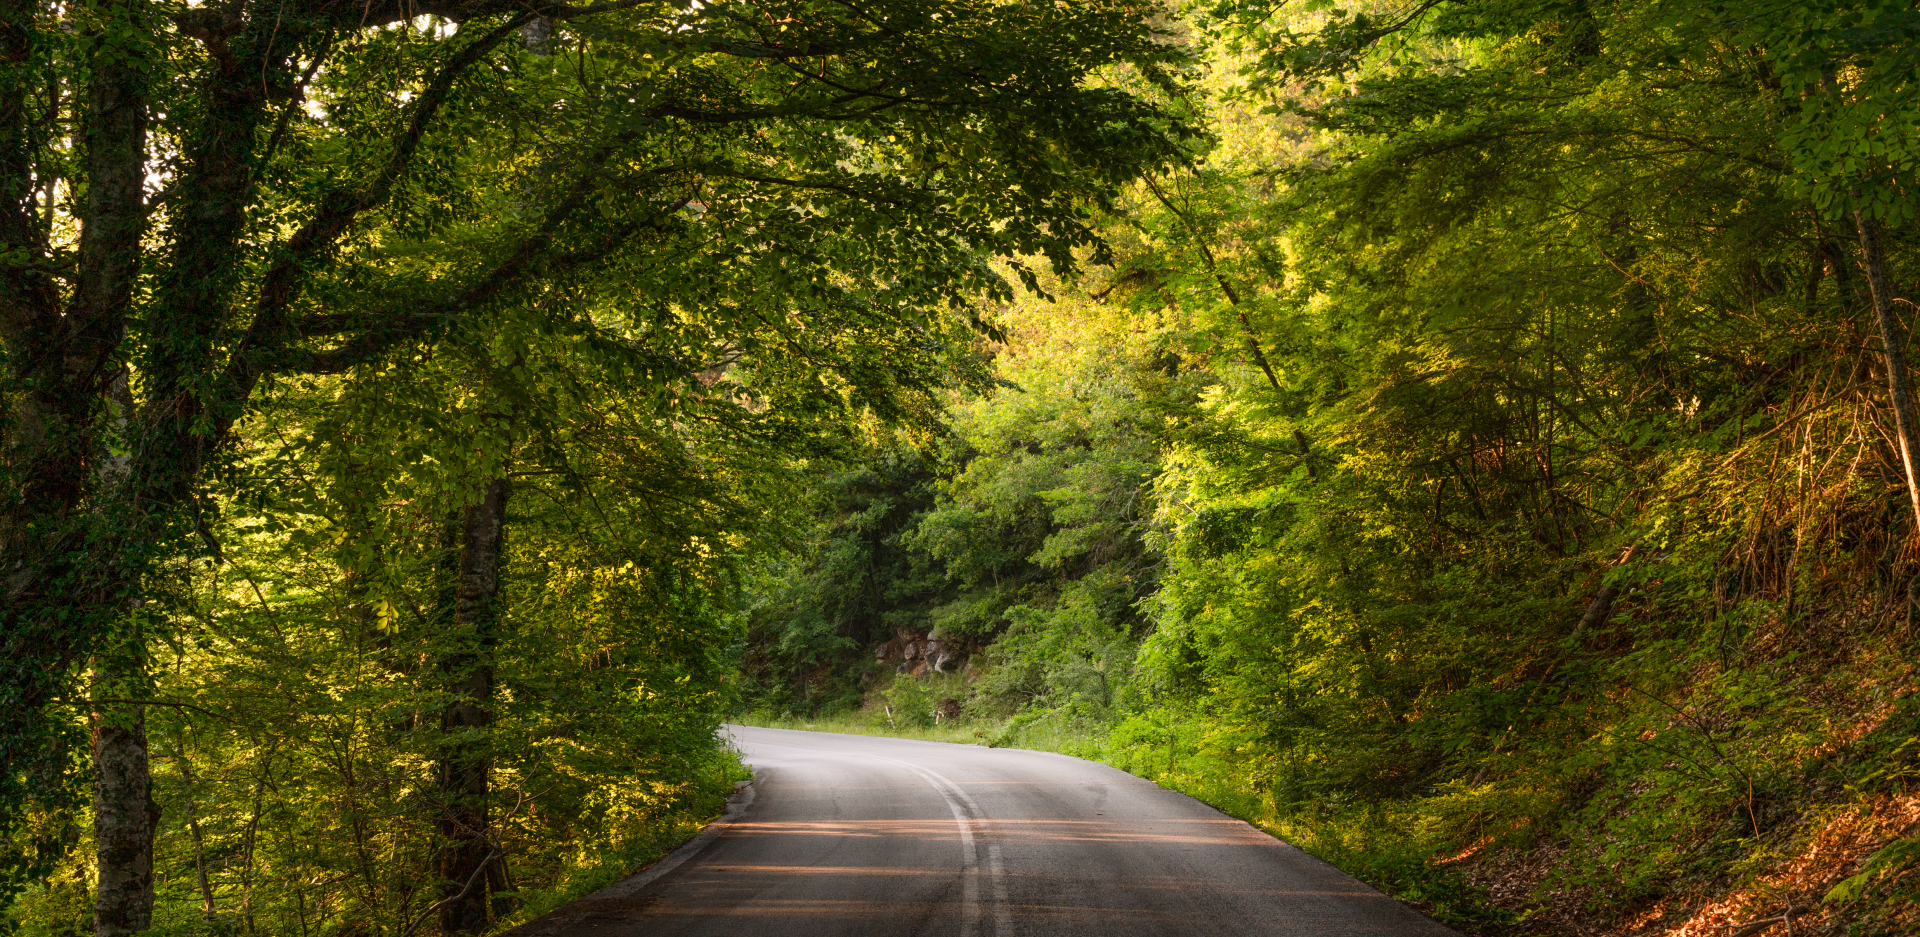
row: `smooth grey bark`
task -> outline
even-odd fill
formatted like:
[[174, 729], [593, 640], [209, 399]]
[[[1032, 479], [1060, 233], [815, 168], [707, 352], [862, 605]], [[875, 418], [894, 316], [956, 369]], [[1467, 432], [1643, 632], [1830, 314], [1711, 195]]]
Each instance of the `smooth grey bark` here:
[[145, 699], [148, 689], [142, 633], [129, 634], [120, 646], [96, 658], [94, 685], [96, 703], [92, 731], [92, 753], [96, 773], [94, 823], [98, 869], [94, 907], [95, 937], [122, 937], [149, 929], [153, 905], [153, 839], [160, 812], [151, 796], [150, 767], [144, 705], [134, 701]]
[[[1620, 591], [1616, 586], [1603, 582], [1570, 636], [1575, 641], [1588, 632], [1604, 626], [1610, 617]], [[1639, 544], [1629, 546], [1617, 565], [1622, 566], [1632, 562], [1640, 552]]]
[[1291, 431], [1300, 452], [1301, 463], [1305, 465], [1310, 479], [1317, 479], [1318, 473], [1313, 461], [1313, 457], [1308, 438], [1300, 429], [1296, 428]]
[[1870, 294], [1882, 339], [1891, 402], [1894, 410], [1899, 454], [1916, 523], [1916, 530], [1920, 530], [1920, 467], [1916, 467], [1916, 458], [1920, 458], [1920, 425], [1916, 421], [1902, 327], [1892, 308], [1892, 299], [1884, 256], [1881, 249], [1877, 221], [1856, 208], [1854, 213]]
[[[84, 137], [89, 184], [87, 206], [80, 239], [80, 261], [70, 314], [82, 330], [70, 339], [78, 371], [106, 365], [122, 342], [140, 265], [140, 239], [145, 228], [147, 105], [144, 80], [136, 68], [137, 58], [112, 37], [115, 30], [138, 29], [139, 5], [133, 0], [123, 0], [109, 7], [107, 36], [94, 36]], [[144, 703], [149, 694], [144, 630], [131, 615], [124, 619], [119, 646], [96, 658], [96, 695], [117, 700], [96, 709], [91, 743], [96, 779], [94, 807], [97, 873], [95, 909], [95, 937], [120, 937], [149, 929], [154, 902], [153, 845], [160, 810], [151, 796], [151, 772]], [[95, 440], [98, 486], [110, 494], [127, 484], [130, 465], [125, 453], [134, 404], [125, 367], [110, 372], [103, 393], [114, 431], [104, 446]]]
[[[149, 928], [154, 901], [153, 846], [160, 811], [151, 794], [151, 755], [145, 728], [145, 702], [151, 690], [145, 647], [146, 635], [136, 615], [123, 618], [117, 644], [95, 658], [92, 752], [95, 774], [94, 820], [96, 852], [95, 937], [119, 937]], [[133, 405], [125, 369], [112, 379], [107, 393], [117, 435], [124, 436]], [[109, 491], [125, 484], [129, 459], [109, 452], [100, 457], [99, 485]]]
[[[93, 656], [91, 750], [95, 769], [94, 816], [96, 846], [95, 934], [106, 937], [147, 930], [153, 906], [153, 841], [158, 812], [152, 798], [144, 706], [148, 686], [143, 632], [131, 611], [137, 608], [137, 579], [103, 569], [83, 578], [46, 568], [45, 556], [71, 557], [80, 546], [129, 521], [113, 497], [129, 486], [128, 432], [133, 414], [127, 371], [114, 360], [124, 339], [141, 261], [141, 241], [147, 226], [147, 64], [151, 40], [142, 0], [108, 0], [97, 8], [96, 28], [81, 37], [88, 73], [78, 131], [85, 192], [70, 298], [63, 303], [56, 287], [28, 263], [7, 272], [0, 322], [19, 384], [18, 411], [5, 436], [7, 459], [19, 472], [21, 496], [0, 519], [0, 556], [6, 556], [6, 601], [17, 608], [82, 591], [108, 595], [105, 642]], [[46, 249], [49, 232], [39, 227], [33, 198], [53, 169], [39, 160], [25, 93], [34, 57], [36, 8], [7, 2], [0, 11], [0, 61], [6, 73], [0, 97], [0, 245], [31, 257]], [[41, 622], [8, 624], [7, 652], [53, 644]]]

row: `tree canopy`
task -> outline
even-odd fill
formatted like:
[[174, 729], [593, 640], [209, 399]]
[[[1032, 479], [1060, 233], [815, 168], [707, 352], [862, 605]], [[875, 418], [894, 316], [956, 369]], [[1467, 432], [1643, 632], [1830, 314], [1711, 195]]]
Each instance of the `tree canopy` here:
[[[317, 914], [335, 928], [474, 933], [511, 914], [530, 888], [565, 889], [568, 844], [619, 842], [710, 772], [737, 564], [779, 542], [787, 461], [832, 449], [865, 422], [931, 421], [938, 388], [979, 383], [974, 304], [1037, 276], [1023, 265], [1010, 282], [988, 264], [997, 255], [1059, 271], [1100, 255], [1090, 217], [1127, 180], [1173, 159], [1188, 125], [1111, 75], [1173, 90], [1183, 53], [1142, 26], [1147, 9], [1131, 3], [888, 2], [515, 4], [169, 3], [123, 0], [75, 6], [24, 1], [0, 10], [1, 399], [0, 552], [8, 598], [0, 610], [0, 777], [18, 884], [56, 874], [70, 845], [80, 730], [91, 727], [98, 933], [131, 933], [151, 926], [155, 784], [185, 798], [205, 918], [236, 914], [211, 868], [241, 847], [252, 880], [270, 787], [283, 823], [356, 823], [340, 848], [415, 850], [415, 860], [360, 863], [350, 885], [303, 903], [296, 867], [349, 862], [349, 852], [282, 856], [281, 887], [245, 885], [245, 915]], [[518, 871], [503, 859], [536, 791], [561, 790], [543, 810], [554, 824], [614, 795], [608, 773], [637, 768], [659, 809], [605, 804], [628, 825], [563, 831]], [[243, 846], [207, 844], [192, 798], [245, 774], [261, 786]], [[322, 818], [327, 796], [359, 804]], [[571, 738], [587, 762], [552, 753]]]
[[744, 772], [714, 732], [729, 717], [1066, 749], [1196, 793], [1474, 934], [1692, 933], [1743, 921], [1897, 934], [1914, 925], [1915, 603], [1920, 600], [1920, 417], [1909, 372], [1920, 133], [1912, 4], [1639, 0], [1207, 0], [1175, 6], [1120, 0], [614, 0], [602, 3], [0, 0], [0, 825], [8, 926], [24, 934], [478, 934], [499, 931], [625, 874], [697, 829]]
[[[1907, 349], [1913, 260], [1911, 5], [1869, 3], [1460, 2], [1222, 2], [1193, 3], [1181, 20], [1198, 61], [1192, 90], [1168, 99], [1207, 127], [1174, 168], [1134, 182], [1101, 227], [1114, 260], [1055, 290], [1060, 301], [1007, 303], [1008, 339], [992, 345], [999, 385], [955, 399], [951, 437], [921, 470], [938, 481], [891, 538], [901, 603], [838, 631], [870, 642], [872, 630], [964, 628], [972, 672], [956, 681], [887, 644], [829, 670], [782, 668], [812, 591], [783, 592], [757, 627], [760, 711], [881, 725], [862, 705], [950, 699], [966, 718], [954, 738], [1064, 748], [1179, 786], [1271, 829], [1472, 933], [1669, 933], [1772, 919], [1880, 934], [1911, 926], [1914, 842], [1895, 832], [1840, 849], [1837, 831], [1897, 809], [1910, 768], [1915, 445]], [[826, 513], [813, 588], [859, 582], [834, 564], [855, 534]]]

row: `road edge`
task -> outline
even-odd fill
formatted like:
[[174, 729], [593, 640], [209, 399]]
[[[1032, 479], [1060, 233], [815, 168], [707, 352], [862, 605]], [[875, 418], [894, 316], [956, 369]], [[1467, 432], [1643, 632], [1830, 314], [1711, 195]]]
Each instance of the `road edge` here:
[[553, 927], [574, 924], [567, 912], [571, 908], [598, 902], [632, 898], [650, 884], [671, 872], [698, 854], [719, 837], [726, 827], [737, 821], [752, 804], [756, 796], [755, 784], [761, 777], [756, 771], [754, 777], [738, 782], [728, 796], [722, 814], [704, 826], [700, 832], [659, 859], [615, 883], [564, 904], [532, 920], [500, 933], [495, 937], [540, 937], [551, 932]]
[[996, 746], [965, 742], [950, 742], [875, 734], [838, 732], [770, 726], [759, 726], [753, 728], [866, 740], [881, 739], [926, 745], [939, 745], [1034, 754], [1069, 760], [1110, 770], [1125, 777], [1146, 783], [1162, 791], [1185, 799], [1226, 819], [1243, 825], [1295, 853], [1301, 858], [1371, 890], [1384, 899], [1398, 903], [1433, 924], [1454, 934], [1463, 934], [1458, 928], [1435, 919], [1428, 910], [1344, 869], [1252, 820], [1236, 816], [1223, 808], [1191, 793], [1169, 786], [1158, 779], [1135, 773], [1110, 762], [1055, 750], [1012, 746]]
[[725, 827], [736, 821], [754, 801], [756, 793], [754, 785], [759, 778], [757, 772], [755, 777], [738, 782], [728, 797], [723, 813], [704, 827], [700, 833], [665, 856], [631, 876], [590, 895], [586, 899], [627, 897], [669, 873], [700, 852], [718, 837]]

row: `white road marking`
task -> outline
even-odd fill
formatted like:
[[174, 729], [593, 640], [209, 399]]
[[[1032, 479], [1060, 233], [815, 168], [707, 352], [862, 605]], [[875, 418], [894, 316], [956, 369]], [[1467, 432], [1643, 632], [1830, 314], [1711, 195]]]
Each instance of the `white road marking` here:
[[[956, 783], [935, 771], [911, 763], [876, 755], [866, 756], [898, 765], [921, 775], [946, 801], [959, 826], [963, 852], [964, 898], [962, 933], [968, 937], [977, 934], [980, 917], [978, 880], [979, 862], [972, 824], [985, 819], [984, 813], [976, 802]], [[987, 846], [987, 874], [991, 882], [994, 902], [994, 933], [1000, 937], [1012, 934], [1011, 916], [1008, 906], [1003, 864], [998, 844], [989, 842]]]
[[988, 845], [989, 855], [989, 870], [993, 886], [996, 929], [997, 937], [1010, 937], [1013, 933], [1010, 904], [1007, 893], [1006, 880], [999, 843], [990, 841]]
[[[962, 887], [961, 932], [964, 937], [978, 937], [981, 919], [979, 879], [981, 866], [973, 824], [985, 819], [984, 811], [957, 783], [939, 773], [912, 763], [867, 753], [866, 757], [903, 767], [919, 775], [930, 784], [946, 803], [958, 826], [962, 852]], [[994, 907], [994, 934], [998, 937], [1011, 937], [1013, 931], [1002, 857], [998, 843], [988, 842], [986, 872], [990, 880]], [[854, 753], [754, 741], [754, 747], [779, 748], [825, 755], [858, 755]]]

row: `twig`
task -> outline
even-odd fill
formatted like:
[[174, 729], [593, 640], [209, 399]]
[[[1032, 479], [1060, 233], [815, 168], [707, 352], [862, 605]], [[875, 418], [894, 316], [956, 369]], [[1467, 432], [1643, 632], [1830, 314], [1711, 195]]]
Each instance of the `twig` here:
[[80, 702], [91, 704], [101, 704], [132, 705], [193, 710], [215, 719], [231, 722], [235, 721], [230, 717], [195, 704], [173, 701], [99, 697], [101, 698], [89, 698], [83, 701], [58, 701], [69, 705], [78, 706]]
[[1727, 925], [1735, 929], [1726, 937], [1748, 937], [1766, 930], [1775, 924], [1785, 922], [1791, 934], [1792, 929], [1792, 917], [1797, 914], [1805, 914], [1807, 909], [1793, 905], [1780, 914], [1739, 925]]
[[478, 865], [461, 891], [434, 904], [428, 908], [403, 932], [402, 937], [409, 937], [431, 916], [441, 908], [468, 895], [483, 875], [491, 862], [501, 854], [498, 849], [491, 851]]
[[1754, 808], [1756, 796], [1752, 775], [1726, 754], [1709, 729], [1693, 715], [1661, 698], [1642, 689], [1629, 682], [1627, 688], [1672, 711], [1685, 723], [1699, 733], [1710, 749], [1720, 761], [1737, 774], [1745, 782], [1747, 790], [1745, 806], [1755, 838], [1759, 838], [1761, 834]]

